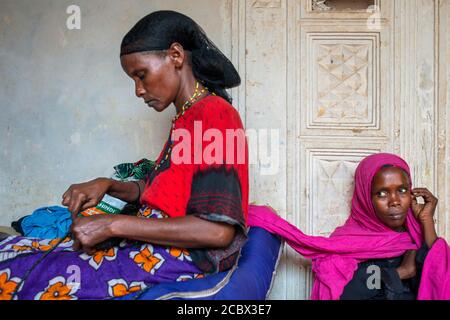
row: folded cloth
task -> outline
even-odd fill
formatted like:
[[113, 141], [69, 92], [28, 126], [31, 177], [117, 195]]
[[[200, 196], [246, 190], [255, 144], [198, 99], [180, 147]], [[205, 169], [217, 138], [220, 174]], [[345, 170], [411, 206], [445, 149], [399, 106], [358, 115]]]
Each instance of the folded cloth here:
[[114, 166], [114, 173], [111, 177], [112, 179], [122, 181], [135, 181], [144, 179], [147, 175], [149, 173], [154, 169], [155, 162], [147, 159], [143, 159], [134, 163], [124, 163]]
[[66, 207], [52, 206], [50, 207], [45, 207], [35, 210], [31, 215], [24, 218], [21, 225], [25, 237], [30, 237], [44, 239], [52, 239], [64, 237], [68, 232], [72, 223], [71, 214]]

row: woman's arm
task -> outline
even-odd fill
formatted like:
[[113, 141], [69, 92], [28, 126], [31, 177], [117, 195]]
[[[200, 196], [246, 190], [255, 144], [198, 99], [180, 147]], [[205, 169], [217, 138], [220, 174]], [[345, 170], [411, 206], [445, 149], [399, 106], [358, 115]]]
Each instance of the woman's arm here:
[[155, 244], [185, 248], [226, 248], [232, 241], [235, 234], [234, 226], [223, 223], [213, 222], [192, 216], [187, 216], [178, 218], [162, 219], [146, 219], [132, 216], [116, 215], [118, 216], [106, 215], [98, 216], [77, 218], [72, 225], [72, 233], [77, 241], [74, 248], [77, 250], [81, 248], [88, 253], [93, 251], [93, 247], [97, 244], [111, 237], [118, 237], [142, 241]]
[[111, 233], [115, 236], [163, 245], [185, 248], [222, 248], [226, 247], [232, 242], [235, 231], [234, 226], [223, 223], [213, 222], [192, 216], [187, 216], [178, 218], [162, 219], [146, 219], [130, 216], [123, 216], [115, 220], [111, 225]]
[[[438, 201], [438, 200], [430, 191], [425, 188], [417, 188], [412, 190], [412, 209], [416, 218], [420, 221], [426, 245], [431, 248], [437, 238], [434, 222], [434, 214]], [[416, 250], [408, 250], [405, 254], [402, 264], [396, 269], [401, 280], [415, 277], [417, 272], [416, 259]], [[418, 204], [416, 197], [422, 197], [426, 203], [423, 204]]]
[[430, 220], [422, 222], [422, 230], [423, 228], [425, 242], [429, 248], [431, 248], [437, 239], [438, 237], [436, 232], [434, 223], [433, 219]]
[[101, 200], [106, 193], [107, 193], [126, 202], [136, 202], [140, 192], [145, 186], [144, 181], [139, 181], [140, 189], [138, 187], [137, 183], [131, 182], [121, 182], [106, 178], [97, 178], [97, 179], [84, 183], [71, 185], [67, 191], [63, 195], [62, 205], [69, 207], [68, 208], [74, 218], [75, 218], [78, 213], [89, 208], [96, 206]]
[[[420, 222], [421, 224], [425, 242], [430, 249], [438, 237], [435, 229], [434, 220], [434, 214], [438, 203], [438, 199], [426, 188], [417, 188], [412, 190], [412, 209], [416, 217]], [[425, 202], [424, 204], [418, 204], [416, 198], [421, 196]]]
[[145, 181], [141, 180], [134, 182], [122, 182], [110, 179], [110, 186], [108, 190], [108, 194], [114, 197], [122, 200], [126, 202], [131, 203], [138, 202], [141, 194], [141, 190], [144, 190], [145, 186]]
[[412, 278], [416, 276], [417, 270], [415, 258], [416, 258], [416, 250], [408, 250], [404, 255], [404, 257], [401, 264], [396, 270], [398, 274], [400, 279], [403, 280]]

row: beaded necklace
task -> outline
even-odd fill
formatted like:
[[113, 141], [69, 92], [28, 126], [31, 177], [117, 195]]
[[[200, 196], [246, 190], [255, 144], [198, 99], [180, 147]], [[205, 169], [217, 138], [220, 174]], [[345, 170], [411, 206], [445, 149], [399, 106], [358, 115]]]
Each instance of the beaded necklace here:
[[[173, 132], [175, 129], [175, 122], [184, 115], [187, 110], [205, 93], [209, 93], [209, 89], [205, 87], [201, 90], [199, 90], [199, 86], [200, 86], [199, 82], [197, 80], [195, 90], [192, 96], [185, 102], [181, 108], [181, 110], [172, 120], [172, 124], [171, 128], [170, 137], [172, 136]], [[172, 141], [170, 141], [170, 145], [165, 155], [160, 162], [155, 167], [154, 171], [156, 172], [168, 159], [171, 153], [172, 149]], [[212, 95], [216, 95], [213, 92]]]

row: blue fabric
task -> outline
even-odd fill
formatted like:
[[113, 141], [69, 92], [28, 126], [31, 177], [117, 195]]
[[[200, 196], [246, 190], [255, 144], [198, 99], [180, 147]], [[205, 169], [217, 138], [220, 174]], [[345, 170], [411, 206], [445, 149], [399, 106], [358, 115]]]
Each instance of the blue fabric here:
[[243, 248], [236, 267], [228, 271], [210, 275], [202, 279], [191, 280], [184, 282], [178, 282], [159, 284], [138, 293], [134, 293], [117, 299], [118, 300], [152, 300], [156, 299], [179, 300], [265, 300], [269, 292], [281, 249], [281, 240], [263, 229], [255, 227], [251, 227], [249, 231], [249, 236], [247, 242]]
[[24, 218], [21, 225], [24, 233], [24, 236], [43, 239], [51, 239], [60, 238], [66, 235], [69, 230], [72, 223], [71, 215], [67, 208], [56, 206], [45, 207], [35, 210], [31, 215]]

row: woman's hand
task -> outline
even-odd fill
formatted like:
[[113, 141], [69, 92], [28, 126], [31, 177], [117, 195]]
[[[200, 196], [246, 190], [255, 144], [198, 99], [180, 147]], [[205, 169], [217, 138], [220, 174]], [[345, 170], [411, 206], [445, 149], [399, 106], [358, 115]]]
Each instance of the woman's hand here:
[[115, 216], [104, 214], [106, 215], [96, 215], [88, 217], [77, 217], [73, 222], [71, 228], [71, 232], [74, 242], [73, 249], [77, 251], [81, 249], [82, 250], [89, 254], [93, 254], [95, 251], [94, 246], [114, 236], [113, 235], [111, 228], [112, 223]]
[[417, 269], [415, 260], [416, 256], [416, 251], [414, 250], [408, 250], [405, 254], [401, 265], [396, 269], [398, 273], [401, 280], [409, 279], [414, 277], [415, 275], [416, 277]]
[[72, 218], [74, 221], [78, 214], [78, 213], [89, 208], [95, 207], [101, 200], [107, 192], [110, 187], [112, 183], [111, 179], [103, 178], [99, 178], [85, 183], [71, 185], [67, 191], [63, 195], [62, 205], [66, 206], [72, 214]]
[[[438, 203], [438, 199], [426, 188], [416, 188], [412, 190], [412, 209], [416, 218], [423, 223], [424, 222], [434, 221], [434, 214]], [[420, 205], [417, 201], [417, 197], [422, 197], [426, 203]]]
[[[434, 223], [434, 216], [436, 208], [438, 203], [438, 199], [426, 188], [416, 188], [412, 190], [412, 203], [411, 207], [415, 216], [421, 223], [425, 242], [430, 249], [437, 239], [437, 235]], [[426, 203], [422, 204], [417, 203], [417, 197], [422, 197]]]

